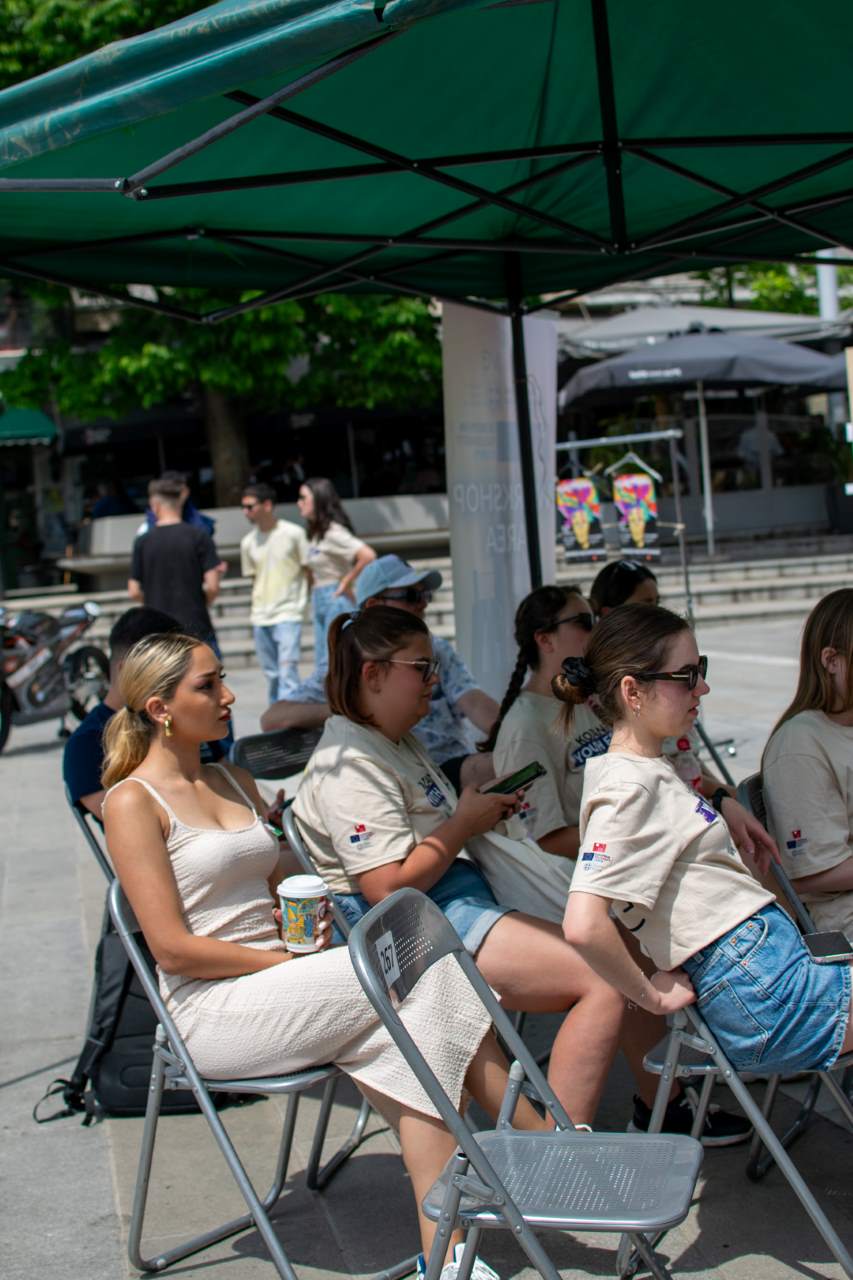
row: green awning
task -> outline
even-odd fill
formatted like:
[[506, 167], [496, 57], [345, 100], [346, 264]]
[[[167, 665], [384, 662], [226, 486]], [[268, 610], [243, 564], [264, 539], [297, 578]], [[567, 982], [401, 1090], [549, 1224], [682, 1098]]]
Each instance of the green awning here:
[[27, 445], [50, 444], [56, 436], [57, 430], [54, 422], [41, 411], [24, 408], [7, 408], [3, 410], [0, 406], [0, 445]]
[[[831, 245], [853, 245], [853, 115], [848, 77], [853, 15], [848, 0], [824, 0], [818, 16], [794, 0], [762, 5], [729, 0], [684, 5], [662, 0], [426, 0], [225, 0], [182, 21], [116, 45], [0, 93], [0, 269], [109, 290], [131, 283], [262, 290], [292, 298], [330, 289], [417, 292], [455, 298], [504, 300], [517, 267], [523, 295], [594, 289], [614, 281], [761, 258], [786, 261]], [[193, 150], [193, 140], [271, 95], [280, 95], [249, 122]]]

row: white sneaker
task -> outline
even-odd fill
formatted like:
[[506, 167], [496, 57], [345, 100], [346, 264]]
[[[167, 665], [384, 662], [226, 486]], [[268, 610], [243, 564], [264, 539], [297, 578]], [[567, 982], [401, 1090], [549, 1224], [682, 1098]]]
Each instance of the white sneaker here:
[[[453, 1261], [445, 1264], [440, 1274], [440, 1280], [456, 1280], [464, 1250], [464, 1245], [460, 1244], [454, 1247]], [[471, 1274], [471, 1280], [500, 1280], [499, 1275], [478, 1256], [475, 1259]], [[417, 1280], [425, 1280], [426, 1264], [422, 1253], [417, 1259]]]

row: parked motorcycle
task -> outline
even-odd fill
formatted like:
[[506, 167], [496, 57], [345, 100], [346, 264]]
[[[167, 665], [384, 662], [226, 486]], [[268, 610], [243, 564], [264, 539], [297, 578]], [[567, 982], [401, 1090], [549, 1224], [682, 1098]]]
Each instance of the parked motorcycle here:
[[55, 717], [60, 719], [60, 734], [66, 735], [65, 719], [69, 712], [80, 721], [104, 697], [109, 686], [109, 663], [106, 654], [95, 645], [76, 643], [100, 614], [97, 603], [88, 602], [66, 608], [59, 617], [27, 609], [12, 613], [0, 604], [0, 751], [4, 749], [12, 725], [27, 725]]

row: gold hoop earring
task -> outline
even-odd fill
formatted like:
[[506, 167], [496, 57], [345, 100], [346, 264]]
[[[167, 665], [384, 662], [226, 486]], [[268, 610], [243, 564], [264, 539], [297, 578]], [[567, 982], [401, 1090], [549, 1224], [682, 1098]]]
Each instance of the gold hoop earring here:
[[173, 736], [172, 718], [171, 715], [167, 715], [164, 719], [163, 724], [165, 738]]

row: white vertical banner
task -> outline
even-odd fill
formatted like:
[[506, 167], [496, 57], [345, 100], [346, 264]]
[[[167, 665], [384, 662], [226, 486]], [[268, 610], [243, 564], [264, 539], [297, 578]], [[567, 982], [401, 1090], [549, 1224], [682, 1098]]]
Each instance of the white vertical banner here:
[[[442, 322], [443, 376], [447, 479], [457, 647], [482, 688], [500, 701], [516, 657], [513, 635], [513, 617], [519, 602], [531, 589], [513, 372], [511, 328], [509, 318], [445, 302]], [[555, 574], [555, 469], [557, 366], [556, 326], [551, 318], [535, 316], [523, 319], [543, 582], [553, 582]]]

